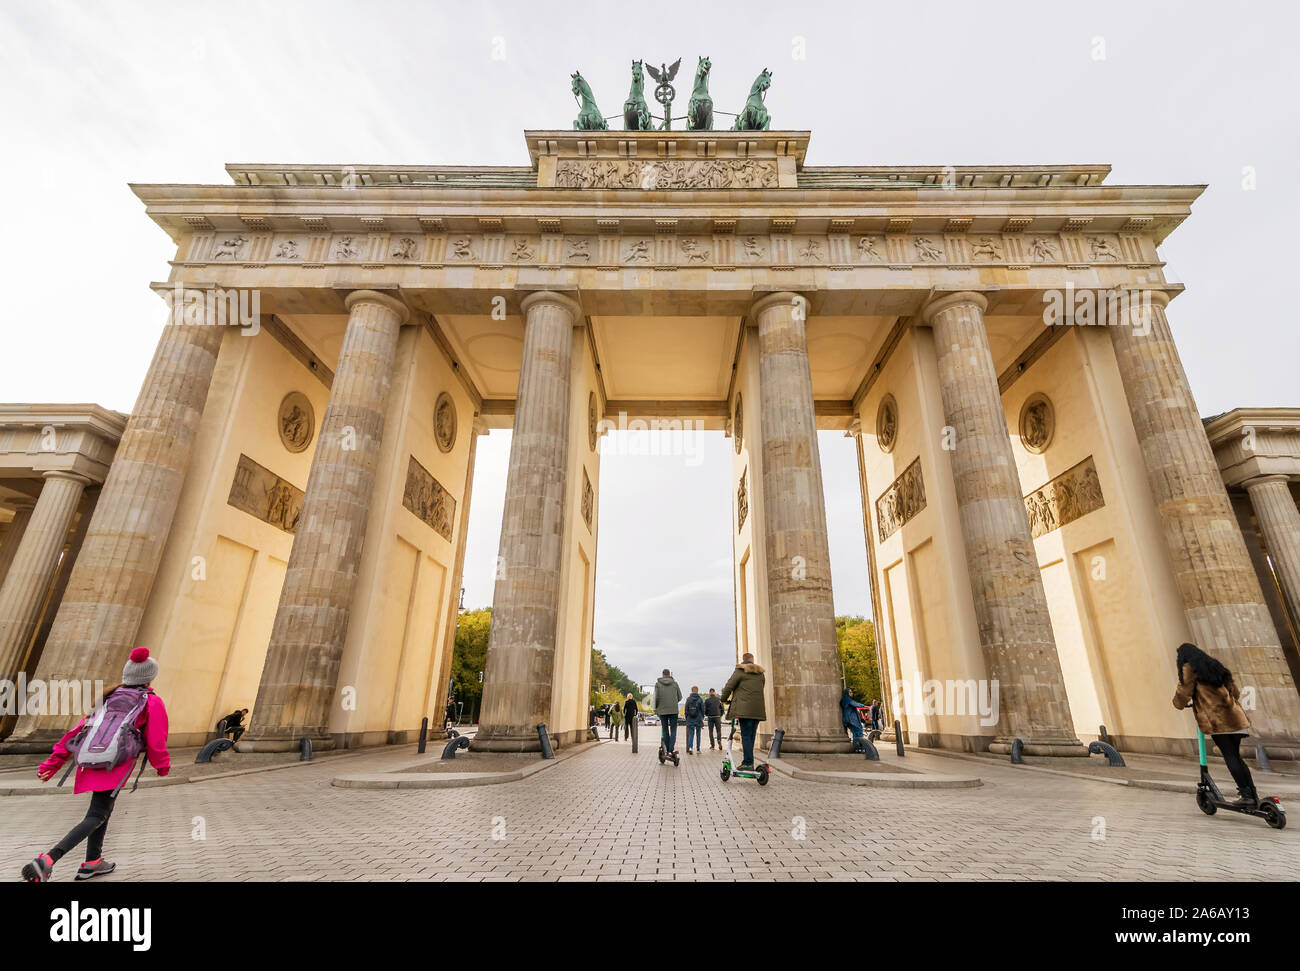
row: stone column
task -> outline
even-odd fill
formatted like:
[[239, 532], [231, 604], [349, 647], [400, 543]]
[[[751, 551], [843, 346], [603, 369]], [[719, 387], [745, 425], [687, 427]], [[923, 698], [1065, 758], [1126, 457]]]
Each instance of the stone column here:
[[1023, 740], [1027, 754], [1087, 756], [1075, 734], [1040, 572], [983, 317], [987, 302], [979, 293], [963, 292], [940, 297], [923, 308], [922, 318], [933, 327], [944, 419], [955, 433], [951, 464], [975, 611], [988, 675], [998, 685], [999, 719], [992, 751], [1005, 752], [1017, 737]]
[[[201, 324], [167, 324], [163, 332], [130, 419], [119, 444], [36, 672], [43, 679], [103, 680], [106, 685], [116, 684], [141, 622], [174, 517], [225, 328]], [[41, 750], [70, 727], [65, 716], [23, 716], [3, 748], [7, 751]]]
[[0, 585], [5, 581], [9, 567], [12, 562], [34, 509], [35, 501], [27, 499], [18, 499], [11, 502], [14, 507], [14, 515], [0, 545]]
[[84, 489], [90, 480], [78, 474], [59, 471], [44, 472], [44, 484], [0, 593], [0, 678], [13, 679], [25, 663], [27, 650], [37, 626]]
[[1264, 538], [1268, 556], [1278, 580], [1287, 609], [1295, 623], [1300, 623], [1300, 513], [1290, 490], [1288, 475], [1262, 475], [1248, 480], [1244, 484]]
[[840, 711], [841, 671], [835, 634], [825, 505], [811, 381], [805, 334], [808, 303], [802, 296], [782, 291], [758, 301], [750, 311], [758, 330], [759, 380], [762, 451], [763, 526], [771, 642], [774, 712], [768, 714], [771, 728], [785, 730], [783, 750], [802, 752], [845, 750], [848, 746]]
[[400, 327], [410, 315], [403, 303], [375, 291], [353, 291], [345, 301], [350, 314], [327, 406], [323, 417], [249, 730], [238, 746], [241, 751], [283, 751], [295, 748], [305, 735], [319, 748], [333, 747], [328, 728], [371, 502]]
[[[1165, 315], [1169, 295], [1153, 291], [1125, 308], [1125, 320], [1109, 328], [1120, 374], [1193, 641], [1231, 669], [1239, 686], [1255, 688], [1257, 707], [1247, 713], [1260, 740], [1281, 746], [1279, 756], [1300, 741], [1300, 701], [1200, 418]], [[1171, 659], [1177, 645], [1167, 645]]]
[[562, 557], [570, 404], [572, 331], [582, 320], [581, 308], [572, 300], [556, 292], [531, 293], [522, 303], [525, 319], [524, 342], [511, 445], [479, 731], [470, 749], [493, 751], [538, 751], [537, 724], [550, 721]]

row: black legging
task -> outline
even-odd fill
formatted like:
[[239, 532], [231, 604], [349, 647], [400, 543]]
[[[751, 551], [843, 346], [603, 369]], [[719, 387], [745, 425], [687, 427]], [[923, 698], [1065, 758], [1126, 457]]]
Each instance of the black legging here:
[[108, 822], [115, 805], [116, 793], [109, 791], [98, 791], [93, 793], [87, 814], [48, 854], [55, 863], [83, 840], [87, 840], [86, 861], [94, 861], [100, 859]]
[[1246, 737], [1238, 734], [1216, 734], [1211, 736], [1222, 755], [1229, 771], [1239, 789], [1253, 788], [1253, 780], [1249, 770], [1239, 753], [1242, 739]]

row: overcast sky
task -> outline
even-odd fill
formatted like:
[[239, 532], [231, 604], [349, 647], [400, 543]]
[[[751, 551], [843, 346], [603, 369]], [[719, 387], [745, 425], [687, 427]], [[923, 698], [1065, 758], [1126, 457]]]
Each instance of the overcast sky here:
[[[606, 115], [617, 113], [627, 92], [630, 60], [712, 59], [712, 93], [720, 110], [736, 111], [761, 67], [774, 72], [767, 103], [776, 127], [812, 130], [808, 164], [1111, 163], [1110, 184], [1209, 183], [1192, 216], [1162, 247], [1171, 276], [1189, 287], [1169, 313], [1203, 415], [1239, 406], [1300, 405], [1294, 372], [1299, 347], [1293, 302], [1276, 286], [1295, 272], [1297, 110], [1299, 5], [1292, 3], [818, 3], [812, 2], [502, 3], [86, 3], [5, 1], [0, 10], [5, 195], [0, 250], [5, 299], [0, 306], [0, 401], [77, 401], [129, 411], [150, 359], [165, 310], [147, 284], [165, 278], [173, 246], [126, 187], [128, 182], [227, 183], [224, 162], [524, 164], [524, 128], [571, 128], [570, 72], [582, 70]], [[733, 646], [726, 443], [716, 432], [702, 440], [702, 462], [617, 455], [603, 463], [595, 642], [619, 665], [643, 682], [665, 664], [705, 687], [725, 676]], [[861, 514], [850, 442], [822, 434], [837, 612], [869, 613]], [[466, 570], [467, 606], [489, 603], [509, 435], [496, 431], [480, 444]]]

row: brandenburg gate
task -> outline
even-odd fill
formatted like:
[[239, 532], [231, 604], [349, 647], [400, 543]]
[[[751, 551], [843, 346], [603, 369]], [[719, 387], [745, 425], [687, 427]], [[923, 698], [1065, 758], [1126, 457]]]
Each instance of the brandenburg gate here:
[[[493, 428], [513, 428], [478, 749], [532, 750], [543, 722], [561, 745], [585, 736], [601, 482], [600, 430], [620, 417], [693, 421], [731, 436], [736, 653], [752, 652], [769, 673], [768, 731], [784, 728], [786, 751], [845, 750], [818, 430], [841, 430], [855, 440], [878, 650], [885, 683], [995, 684], [995, 715], [885, 698], [912, 743], [948, 748], [1076, 755], [1103, 724], [1122, 750], [1188, 753], [1193, 722], [1170, 707], [1176, 645], [1190, 639], [1219, 656], [1254, 693], [1253, 732], [1281, 757], [1300, 748], [1300, 696], [1176, 351], [1170, 323], [1181, 287], [1166, 280], [1158, 247], [1185, 220], [1203, 187], [1109, 185], [1107, 165], [808, 166], [809, 131], [603, 130], [526, 131], [528, 163], [519, 167], [229, 164], [230, 185], [135, 185], [132, 189], [177, 250], [158, 282], [160, 339], [38, 656], [30, 652], [34, 597], [14, 577], [41, 578], [71, 522], [72, 473], [51, 476], [34, 511], [0, 593], [0, 676], [115, 680], [127, 651], [142, 643], [159, 655], [174, 739], [196, 745], [232, 707], [252, 709], [241, 751], [407, 742], [427, 715], [438, 721], [448, 684], [478, 436]], [[5, 749], [46, 748], [68, 718], [25, 714], [13, 727]]]

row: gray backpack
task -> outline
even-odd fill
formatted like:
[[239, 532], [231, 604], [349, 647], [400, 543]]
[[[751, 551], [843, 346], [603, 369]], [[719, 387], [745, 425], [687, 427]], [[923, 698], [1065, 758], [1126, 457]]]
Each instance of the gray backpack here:
[[[135, 760], [146, 749], [143, 735], [135, 722], [145, 710], [151, 693], [148, 688], [120, 687], [114, 691], [90, 715], [81, 729], [66, 745], [74, 756], [58, 785], [62, 786], [74, 767], [89, 769], [110, 770]], [[133, 789], [137, 786], [144, 767], [143, 759]], [[129, 770], [114, 791], [119, 791], [129, 775]]]

